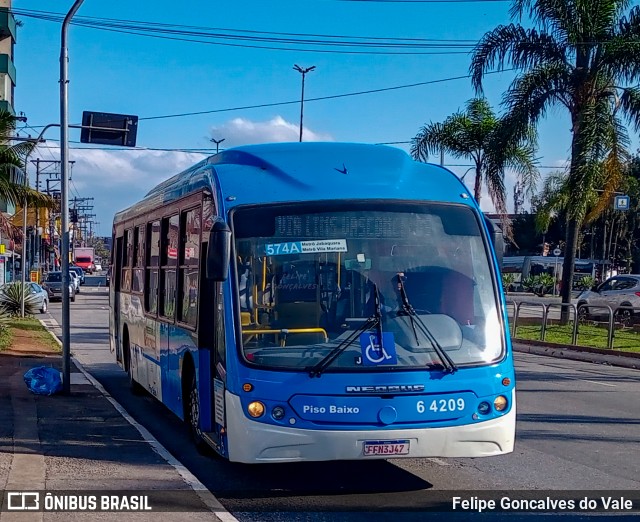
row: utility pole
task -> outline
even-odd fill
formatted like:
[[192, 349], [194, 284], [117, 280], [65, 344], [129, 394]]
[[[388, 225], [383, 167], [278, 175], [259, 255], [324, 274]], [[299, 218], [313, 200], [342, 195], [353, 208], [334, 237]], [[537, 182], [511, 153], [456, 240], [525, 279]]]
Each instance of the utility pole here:
[[69, 226], [68, 191], [69, 165], [68, 159], [69, 153], [68, 91], [68, 49], [67, 44], [68, 30], [71, 20], [80, 7], [84, 0], [76, 0], [65, 17], [61, 30], [60, 77], [60, 116], [61, 134], [60, 141], [61, 163], [61, 194], [62, 240], [61, 264], [62, 278], [62, 345], [63, 359], [62, 363], [63, 383], [62, 393], [66, 395], [70, 394], [70, 319], [69, 284], [70, 280], [69, 269]]
[[219, 144], [226, 140], [223, 138], [219, 140], [217, 140], [213, 138], [211, 138], [210, 141], [216, 144], [216, 154], [218, 154], [219, 150]]
[[[51, 188], [51, 183], [60, 183], [60, 160], [47, 160], [40, 158], [31, 161], [36, 167], [36, 178], [35, 189], [41, 191], [41, 183], [46, 184], [46, 188], [42, 186], [42, 191], [50, 195], [54, 192]], [[40, 254], [36, 258], [40, 264], [40, 267], [50, 271], [55, 263], [51, 263], [50, 253], [45, 252], [43, 240], [43, 235], [40, 231], [48, 230], [50, 251], [54, 250], [54, 236], [51, 232], [53, 229], [54, 210], [50, 208], [48, 223], [44, 222], [40, 224], [40, 210], [36, 207], [36, 228], [39, 238], [36, 243]], [[74, 161], [69, 161], [69, 165], [73, 167]], [[45, 179], [41, 180], [41, 176], [45, 176]]]
[[299, 137], [299, 141], [302, 142], [303, 128], [303, 113], [304, 95], [305, 77], [307, 73], [313, 71], [317, 66], [312, 66], [307, 68], [303, 68], [296, 64], [294, 64], [293, 68], [302, 74], [302, 79], [301, 102]]

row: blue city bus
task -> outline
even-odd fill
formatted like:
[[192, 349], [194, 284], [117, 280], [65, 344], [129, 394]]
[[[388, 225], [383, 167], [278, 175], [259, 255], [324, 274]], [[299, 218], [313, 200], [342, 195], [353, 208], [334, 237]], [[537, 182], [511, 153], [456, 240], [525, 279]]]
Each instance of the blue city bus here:
[[118, 362], [128, 374], [132, 390], [149, 392], [188, 424], [195, 442], [234, 462], [255, 463], [430, 457], [474, 457], [504, 454], [513, 451], [515, 431], [515, 374], [499, 271], [503, 243], [501, 232], [485, 219], [473, 197], [453, 173], [439, 166], [416, 162], [400, 149], [375, 145], [328, 143], [294, 143], [245, 146], [218, 153], [155, 187], [141, 201], [117, 214], [114, 219], [110, 297], [110, 345]]

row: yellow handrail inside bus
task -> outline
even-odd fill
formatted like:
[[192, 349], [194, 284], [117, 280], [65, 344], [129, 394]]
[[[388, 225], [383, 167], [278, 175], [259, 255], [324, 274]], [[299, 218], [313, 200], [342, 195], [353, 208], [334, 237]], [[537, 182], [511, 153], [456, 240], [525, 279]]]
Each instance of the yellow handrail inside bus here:
[[321, 333], [324, 337], [325, 342], [328, 342], [328, 335], [325, 329], [317, 327], [311, 328], [297, 328], [289, 329], [285, 328], [279, 329], [250, 329], [242, 331], [243, 335], [277, 334], [284, 335], [280, 341], [280, 346], [284, 347], [286, 343], [286, 338], [288, 334], [318, 333]]

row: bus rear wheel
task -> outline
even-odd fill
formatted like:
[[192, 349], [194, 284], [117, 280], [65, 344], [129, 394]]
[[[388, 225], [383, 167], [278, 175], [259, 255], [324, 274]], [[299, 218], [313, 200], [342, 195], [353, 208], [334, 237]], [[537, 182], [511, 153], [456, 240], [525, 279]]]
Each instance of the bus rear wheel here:
[[128, 332], [125, 332], [123, 342], [123, 351], [125, 362], [125, 371], [127, 372], [129, 380], [129, 384], [131, 392], [136, 395], [140, 395], [144, 393], [144, 389], [138, 382], [134, 380], [131, 362], [132, 360], [132, 352], [130, 346], [128, 335]]

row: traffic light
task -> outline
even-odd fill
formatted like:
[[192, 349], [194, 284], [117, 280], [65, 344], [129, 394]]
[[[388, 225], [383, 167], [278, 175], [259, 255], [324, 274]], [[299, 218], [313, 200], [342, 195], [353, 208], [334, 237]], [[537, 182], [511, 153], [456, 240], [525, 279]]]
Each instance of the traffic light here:
[[70, 221], [72, 223], [78, 223], [78, 213], [77, 209], [69, 209]]
[[130, 115], [84, 111], [82, 120], [81, 143], [89, 143], [120, 146], [135, 147], [137, 134], [138, 120], [138, 116]]

